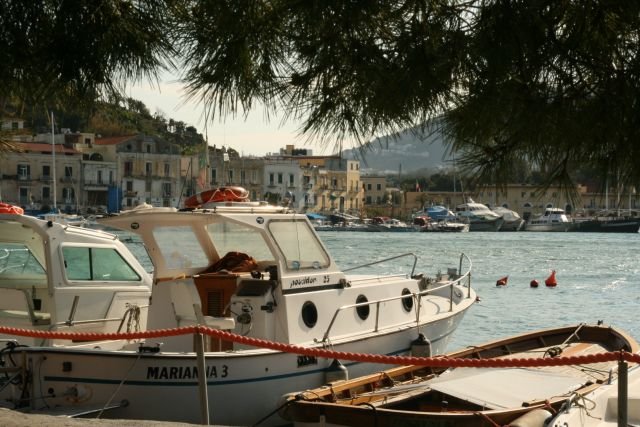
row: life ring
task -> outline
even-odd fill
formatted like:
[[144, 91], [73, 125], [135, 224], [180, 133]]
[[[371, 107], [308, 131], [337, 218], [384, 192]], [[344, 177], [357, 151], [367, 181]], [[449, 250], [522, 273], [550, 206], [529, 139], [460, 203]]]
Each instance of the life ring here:
[[20, 207], [0, 202], [0, 214], [9, 214], [22, 215], [24, 214], [24, 210]]
[[242, 187], [232, 186], [230, 187], [220, 187], [204, 191], [189, 197], [185, 201], [184, 205], [188, 208], [198, 208], [207, 203], [228, 202], [245, 202], [249, 201], [249, 194], [247, 190]]

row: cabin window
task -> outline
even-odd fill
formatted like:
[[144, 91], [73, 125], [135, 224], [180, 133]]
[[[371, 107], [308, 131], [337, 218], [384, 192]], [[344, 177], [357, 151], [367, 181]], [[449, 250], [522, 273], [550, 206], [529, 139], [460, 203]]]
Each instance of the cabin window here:
[[270, 222], [268, 226], [271, 233], [285, 259], [288, 269], [314, 269], [325, 268], [329, 266], [329, 258], [322, 245], [313, 231], [306, 221], [281, 221], [275, 220]]
[[26, 245], [19, 243], [15, 243], [3, 242], [0, 246], [0, 277], [5, 278], [9, 277], [16, 278], [45, 278], [45, 271], [43, 267], [31, 251]]
[[65, 269], [68, 280], [92, 281], [140, 281], [141, 277], [137, 273], [115, 249], [111, 248], [100, 248], [66, 246], [62, 248]]
[[410, 290], [406, 288], [404, 288], [402, 292], [403, 297], [402, 300], [402, 305], [404, 309], [406, 312], [410, 312], [413, 308], [413, 296]]
[[[368, 305], [364, 305], [356, 307], [356, 312], [358, 316], [361, 320], [365, 320], [369, 317], [370, 311], [370, 306]], [[367, 303], [368, 303], [368, 298], [364, 295], [360, 294], [356, 299], [356, 304]]]
[[303, 323], [309, 328], [313, 328], [317, 324], [318, 318], [318, 314], [317, 309], [314, 303], [310, 301], [308, 301], [303, 304], [301, 312]]

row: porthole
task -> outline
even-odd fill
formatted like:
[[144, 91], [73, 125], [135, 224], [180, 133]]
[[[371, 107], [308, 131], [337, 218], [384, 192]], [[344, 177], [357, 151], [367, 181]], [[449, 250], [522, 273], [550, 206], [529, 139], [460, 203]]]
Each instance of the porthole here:
[[405, 311], [410, 312], [413, 308], [413, 297], [410, 290], [406, 288], [402, 290], [402, 295], [408, 295], [402, 298], [402, 305]]
[[[370, 306], [368, 305], [364, 305], [356, 307], [356, 311], [359, 318], [363, 320], [365, 320], [369, 317], [370, 311]], [[359, 295], [356, 299], [356, 304], [364, 303], [368, 302], [368, 301], [367, 297], [363, 295]]]
[[312, 328], [316, 325], [318, 318], [318, 314], [316, 306], [313, 302], [308, 301], [303, 304], [301, 313], [302, 317], [304, 323], [307, 327]]

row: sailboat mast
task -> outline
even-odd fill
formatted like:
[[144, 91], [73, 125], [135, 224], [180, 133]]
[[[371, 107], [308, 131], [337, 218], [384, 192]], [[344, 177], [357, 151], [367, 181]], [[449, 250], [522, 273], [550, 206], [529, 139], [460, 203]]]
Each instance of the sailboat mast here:
[[54, 120], [53, 110], [51, 113], [51, 131], [52, 137], [51, 141], [52, 147], [52, 167], [53, 189], [52, 187], [53, 193], [53, 208], [55, 212], [57, 209], [57, 204], [56, 181], [56, 172], [55, 149], [55, 143]]

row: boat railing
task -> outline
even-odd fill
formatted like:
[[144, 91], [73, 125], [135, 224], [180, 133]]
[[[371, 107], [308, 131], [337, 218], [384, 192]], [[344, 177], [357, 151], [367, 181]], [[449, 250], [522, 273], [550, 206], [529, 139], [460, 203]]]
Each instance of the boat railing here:
[[[468, 263], [468, 270], [463, 274], [455, 277], [454, 279], [435, 287], [416, 293], [409, 293], [377, 300], [373, 301], [366, 301], [342, 306], [336, 309], [332, 318], [324, 334], [321, 342], [327, 342], [332, 329], [340, 313], [349, 310], [356, 310], [360, 307], [375, 306], [375, 322], [373, 332], [378, 332], [380, 325], [380, 305], [383, 303], [411, 298], [418, 301], [418, 309], [416, 315], [416, 321], [419, 325], [420, 319], [419, 315], [422, 298], [439, 290], [450, 288], [449, 299], [449, 311], [453, 311], [454, 294], [456, 285], [461, 285], [467, 288], [467, 298], [471, 298], [471, 272], [472, 264], [470, 259], [463, 253], [460, 258], [458, 271], [462, 271], [462, 267], [465, 259]], [[410, 253], [386, 259], [393, 259], [408, 255], [415, 255]], [[458, 297], [462, 296], [461, 293]]]
[[405, 257], [413, 257], [414, 259], [413, 265], [411, 270], [410, 277], [414, 276], [418, 258], [414, 253], [406, 253], [378, 260], [365, 264], [345, 269], [342, 270], [345, 272], [367, 267], [389, 261]]

